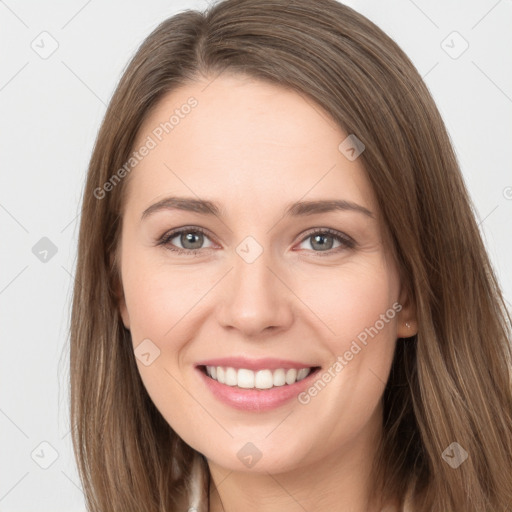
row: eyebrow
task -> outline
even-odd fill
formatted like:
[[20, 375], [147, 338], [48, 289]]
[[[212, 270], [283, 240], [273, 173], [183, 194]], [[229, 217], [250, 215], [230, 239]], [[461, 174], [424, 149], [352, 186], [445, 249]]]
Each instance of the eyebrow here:
[[[372, 218], [374, 218], [374, 214], [369, 210], [361, 205], [347, 200], [316, 200], [314, 201], [301, 201], [290, 204], [285, 210], [284, 216], [290, 216], [294, 217], [311, 215], [335, 211], [352, 211], [360, 213]], [[174, 209], [202, 214], [222, 217], [221, 208], [217, 203], [207, 200], [182, 197], [167, 197], [150, 206], [142, 213], [141, 220], [143, 220], [155, 212]]]

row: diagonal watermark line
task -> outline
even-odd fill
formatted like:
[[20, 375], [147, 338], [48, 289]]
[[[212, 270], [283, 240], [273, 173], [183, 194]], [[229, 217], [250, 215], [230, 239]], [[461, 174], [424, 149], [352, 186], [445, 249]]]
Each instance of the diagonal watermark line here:
[[63, 29], [86, 7], [92, 0], [88, 0], [71, 18], [61, 27], [61, 31]]
[[379, 381], [380, 381], [384, 384], [386, 384], [386, 382], [381, 379], [370, 367], [369, 370]]
[[8, 283], [1, 291], [0, 289], [0, 294], [2, 294], [12, 283], [13, 282], [27, 269], [29, 265], [27, 265]]
[[17, 485], [30, 473], [28, 471], [24, 476], [19, 479], [18, 482], [15, 483], [0, 499], [1, 502]]
[[293, 409], [287, 416], [272, 429], [265, 437], [265, 439], [271, 435], [288, 417], [293, 413]]
[[300, 502], [291, 494], [289, 492], [278, 480], [276, 480], [272, 474], [268, 472], [266, 472], [283, 490], [287, 495], [291, 498], [306, 512], [308, 512]]
[[[306, 96], [304, 93], [301, 92], [299, 93], [304, 102], [319, 115], [319, 117], [327, 123], [332, 125], [332, 122], [325, 114], [317, 105], [316, 102]], [[337, 125], [336, 128], [338, 128]]]
[[30, 28], [29, 27], [14, 11], [6, 4], [4, 0], [0, 0], [0, 3], [4, 5], [26, 28]]
[[61, 60], [62, 64], [83, 84], [102, 104], [106, 107], [107, 107], [107, 105], [98, 94], [87, 85], [86, 82], [81, 79], [65, 62]]
[[69, 271], [62, 265], [60, 265], [63, 270], [68, 274], [73, 282], [73, 283], [77, 284], [83, 289], [82, 283], [76, 278], [76, 275], [74, 275]]
[[78, 485], [62, 470], [61, 469], [61, 473], [83, 494], [84, 494], [83, 489]]
[[481, 21], [486, 18], [489, 13], [499, 4], [501, 3], [501, 0], [498, 0], [494, 6], [489, 9], [485, 15], [480, 18], [477, 22], [471, 29], [472, 30], [479, 24], [480, 24]]
[[28, 439], [29, 439], [29, 436], [13, 421], [1, 408], [0, 411], [15, 427]]
[[204, 92], [211, 84], [212, 83], [221, 75], [219, 73], [218, 75], [211, 79], [203, 89], [201, 89], [201, 92]]
[[65, 434], [63, 434], [65, 435], [61, 437], [60, 440], [62, 440], [66, 437], [71, 433], [71, 429]]
[[70, 435], [73, 429], [76, 429], [76, 425], [75, 423], [74, 427], [69, 429], [60, 439], [62, 440], [69, 435]]
[[511, 103], [512, 101], [512, 99], [495, 83], [479, 66], [473, 61], [471, 61], [474, 66], [494, 85]]
[[232, 474], [233, 474], [233, 471], [229, 471], [229, 473], [222, 478], [218, 483], [215, 483], [215, 486], [217, 490], [225, 480]]
[[188, 389], [183, 386], [164, 366], [164, 369], [168, 375], [176, 381], [180, 386], [198, 405], [217, 423], [229, 436], [233, 438], [234, 437], [216, 418], [197, 400]]
[[0, 86], [0, 91], [1, 91], [17, 76], [29, 63], [28, 61], [9, 79], [1, 88]]
[[[224, 506], [223, 506], [221, 498], [220, 500], [220, 495], [218, 491], [221, 486], [233, 472], [234, 471], [229, 471], [228, 475], [223, 476], [221, 480], [219, 482], [215, 482], [213, 492], [217, 494], [221, 503], [222, 511], [220, 512], [225, 512]], [[195, 509], [189, 509], [189, 512], [194, 512]]]
[[11, 214], [1, 203], [0, 206], [15, 222], [28, 234], [30, 232]]
[[423, 11], [413, 0], [409, 0], [425, 17], [437, 28], [439, 29], [439, 26]]
[[482, 219], [478, 224], [479, 227], [499, 206], [499, 203], [495, 208]]
[[439, 61], [427, 71], [422, 77], [424, 80], [428, 74], [439, 64]]
[[218, 283], [234, 268], [232, 267], [211, 287], [188, 311], [164, 334], [164, 337], [167, 336], [170, 331], [188, 314], [208, 293], [210, 293], [213, 288], [218, 285]]
[[293, 293], [296, 298], [314, 314], [329, 330], [334, 336], [337, 336], [337, 334], [319, 317], [307, 304], [303, 302], [287, 284], [274, 272], [273, 272], [271, 268], [267, 266], [268, 269]]
[[59, 232], [62, 233], [78, 218], [80, 214], [77, 214], [69, 223], [64, 226], [64, 228]]

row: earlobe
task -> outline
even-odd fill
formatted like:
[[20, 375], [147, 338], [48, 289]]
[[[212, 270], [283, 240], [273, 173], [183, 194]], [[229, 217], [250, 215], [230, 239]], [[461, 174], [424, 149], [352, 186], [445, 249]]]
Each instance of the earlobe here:
[[412, 298], [412, 293], [404, 287], [402, 287], [400, 295], [399, 302], [402, 307], [397, 317], [397, 338], [408, 338], [416, 335], [418, 331], [417, 327], [416, 308], [415, 302]]
[[410, 322], [403, 322], [403, 329], [399, 328], [397, 334], [399, 338], [406, 338], [411, 337], [417, 334], [417, 330], [416, 325]]
[[123, 288], [120, 280], [116, 279], [116, 283], [114, 288], [115, 290], [116, 304], [123, 323], [126, 329], [130, 328], [129, 316], [125, 298]]
[[124, 295], [121, 291], [121, 295], [118, 300], [118, 304], [119, 312], [123, 322], [125, 328], [129, 330], [130, 328], [129, 316], [128, 312]]

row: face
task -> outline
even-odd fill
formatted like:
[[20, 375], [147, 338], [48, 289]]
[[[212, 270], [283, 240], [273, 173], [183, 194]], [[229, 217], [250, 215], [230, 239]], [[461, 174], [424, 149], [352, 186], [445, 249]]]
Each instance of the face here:
[[403, 323], [413, 320], [381, 227], [381, 215], [360, 158], [350, 159], [338, 147], [347, 136], [315, 103], [292, 91], [238, 75], [222, 75], [211, 81], [196, 82], [169, 93], [152, 111], [140, 130], [134, 148], [148, 147], [129, 175], [119, 251], [122, 282], [120, 310], [124, 324], [131, 332], [139, 372], [148, 393], [163, 416], [182, 439], [218, 466], [238, 471], [286, 471], [362, 448], [380, 428], [380, 401], [390, 370], [396, 339], [414, 334]]

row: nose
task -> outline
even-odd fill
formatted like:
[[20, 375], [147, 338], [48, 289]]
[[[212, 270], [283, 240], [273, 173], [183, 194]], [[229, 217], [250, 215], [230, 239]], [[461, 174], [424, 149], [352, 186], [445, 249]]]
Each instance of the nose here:
[[285, 281], [287, 281], [285, 273], [281, 266], [272, 263], [267, 255], [268, 251], [264, 251], [254, 262], [250, 263], [235, 252], [233, 259], [233, 268], [227, 277], [221, 291], [222, 297], [218, 313], [218, 320], [222, 327], [236, 329], [246, 337], [255, 337], [270, 333], [274, 334], [289, 327], [293, 319], [293, 293]]

